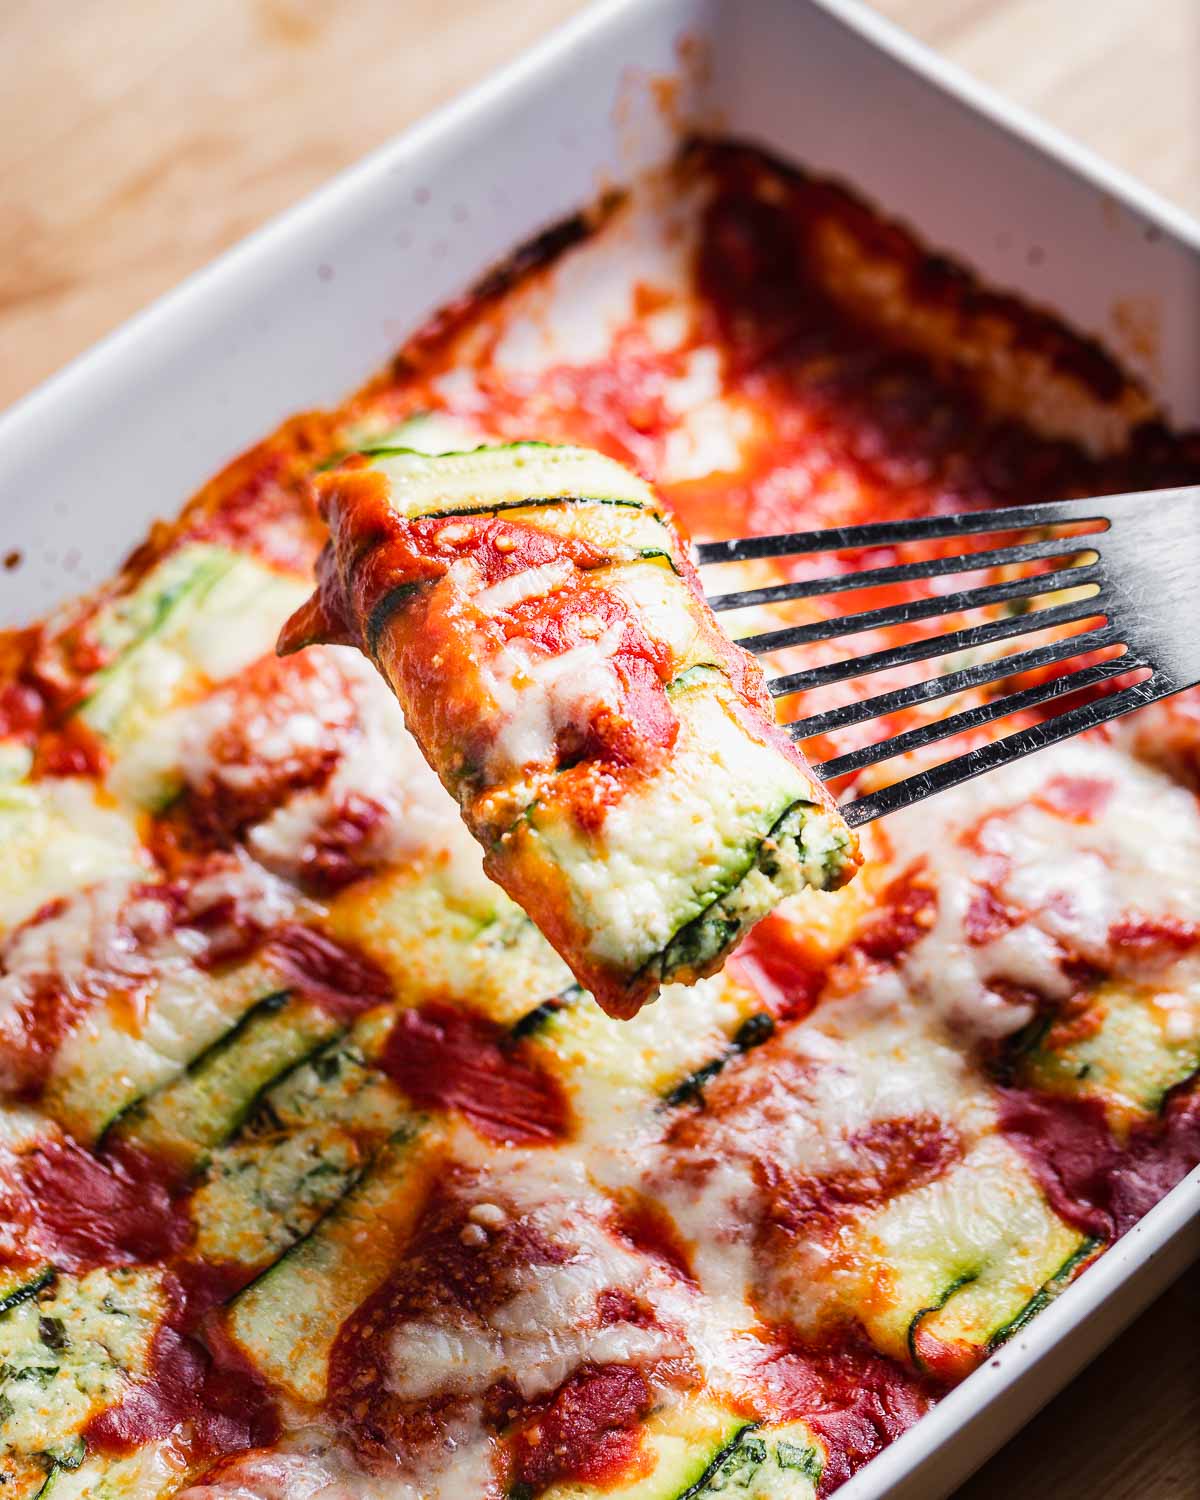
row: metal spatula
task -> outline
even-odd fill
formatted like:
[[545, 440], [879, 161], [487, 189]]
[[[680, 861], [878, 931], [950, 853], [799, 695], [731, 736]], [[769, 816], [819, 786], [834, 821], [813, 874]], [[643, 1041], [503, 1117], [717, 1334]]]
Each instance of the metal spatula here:
[[[796, 740], [817, 736], [1112, 647], [1115, 654], [814, 765], [823, 781], [839, 777], [1126, 674], [1148, 671], [1150, 675], [859, 797], [842, 809], [851, 825], [864, 823], [1200, 682], [1200, 613], [1196, 592], [1200, 571], [1200, 485], [952, 515], [701, 544], [696, 550], [700, 565], [933, 543], [983, 541], [980, 549], [751, 589], [710, 597], [712, 609], [722, 611], [994, 569], [1042, 565], [1044, 571], [740, 638], [742, 647], [758, 655], [1006, 604], [1006, 615], [866, 654], [776, 676], [768, 684], [777, 697], [1007, 642], [1049, 629], [1086, 622], [1086, 629], [1049, 643], [999, 656], [792, 721], [787, 728]], [[1070, 590], [1071, 598], [1055, 604], [1045, 596]], [[1002, 546], [986, 540], [1007, 533]]]

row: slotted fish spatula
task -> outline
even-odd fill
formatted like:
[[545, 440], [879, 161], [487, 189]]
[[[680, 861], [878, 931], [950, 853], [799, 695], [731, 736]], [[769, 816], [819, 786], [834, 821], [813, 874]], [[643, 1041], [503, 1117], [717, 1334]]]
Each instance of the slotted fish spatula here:
[[[738, 644], [759, 655], [1006, 605], [1005, 613], [973, 624], [773, 677], [768, 686], [776, 698], [966, 652], [989, 654], [974, 663], [792, 721], [787, 727], [796, 740], [826, 734], [1101, 651], [1112, 654], [830, 759], [813, 767], [827, 781], [1128, 674], [1148, 673], [1142, 679], [1063, 710], [861, 796], [842, 809], [852, 826], [864, 823], [1200, 682], [1200, 612], [1195, 589], [1200, 570], [1200, 485], [702, 544], [695, 549], [700, 566], [938, 543], [938, 556], [715, 595], [708, 601], [717, 612], [992, 570], [1040, 565], [1042, 570], [962, 589], [742, 637]], [[1086, 622], [1086, 628], [1038, 646], [996, 656], [992, 648], [1043, 631]], [[983, 542], [981, 550], [945, 549], [957, 540]], [[1050, 597], [1067, 589], [1071, 597], [1056, 603]]]

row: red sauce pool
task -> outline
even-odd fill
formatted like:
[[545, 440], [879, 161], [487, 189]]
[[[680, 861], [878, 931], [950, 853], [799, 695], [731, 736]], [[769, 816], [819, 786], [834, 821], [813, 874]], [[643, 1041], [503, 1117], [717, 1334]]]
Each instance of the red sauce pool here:
[[1113, 948], [1130, 953], [1139, 958], [1172, 957], [1191, 950], [1200, 942], [1200, 928], [1195, 923], [1170, 916], [1147, 917], [1138, 915], [1130, 915], [1115, 922], [1109, 930], [1108, 941]]
[[434, 1003], [400, 1013], [378, 1062], [417, 1108], [458, 1110], [480, 1134], [495, 1142], [523, 1145], [548, 1144], [565, 1136], [568, 1125], [568, 1107], [558, 1081], [528, 1058], [522, 1044], [512, 1042], [496, 1023], [446, 1004]]
[[849, 1343], [834, 1348], [810, 1349], [782, 1334], [774, 1344], [766, 1346], [748, 1370], [747, 1391], [761, 1417], [772, 1422], [806, 1421], [828, 1450], [817, 1494], [826, 1496], [927, 1413], [940, 1392], [937, 1386], [865, 1346]]
[[799, 1020], [809, 1013], [817, 1003], [826, 979], [826, 966], [816, 961], [792, 923], [772, 912], [755, 926], [742, 941], [731, 961], [735, 973], [749, 982], [775, 1020]]
[[41, 696], [34, 688], [19, 680], [14, 680], [5, 683], [0, 689], [0, 738], [25, 738], [34, 734], [43, 722], [44, 705]]
[[1003, 1131], [1023, 1154], [1057, 1213], [1084, 1233], [1109, 1240], [1125, 1233], [1200, 1161], [1200, 1096], [1184, 1092], [1169, 1100], [1161, 1118], [1135, 1128], [1123, 1145], [1113, 1138], [1101, 1102], [1093, 1099], [1074, 1099], [1009, 1088], [997, 1091]]
[[935, 921], [937, 900], [936, 891], [922, 882], [920, 868], [905, 873], [895, 879], [881, 895], [879, 909], [870, 917], [857, 937], [856, 947], [870, 959], [887, 963], [895, 962], [929, 931]]

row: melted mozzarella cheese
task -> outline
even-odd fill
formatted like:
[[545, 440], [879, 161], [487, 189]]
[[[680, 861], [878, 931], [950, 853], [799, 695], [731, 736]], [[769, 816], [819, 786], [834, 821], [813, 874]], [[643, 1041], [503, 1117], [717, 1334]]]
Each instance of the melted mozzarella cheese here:
[[[862, 1160], [857, 1137], [874, 1124], [924, 1114], [945, 1122], [967, 1143], [994, 1129], [994, 1111], [985, 1088], [960, 1050], [925, 1016], [896, 973], [886, 972], [854, 994], [824, 1003], [810, 1018], [732, 1066], [706, 1096], [707, 1110], [696, 1129], [674, 1134], [661, 1147], [661, 1162], [651, 1169], [652, 1190], [662, 1197], [691, 1251], [693, 1267], [705, 1295], [732, 1329], [754, 1324], [753, 1305], [770, 1296], [780, 1269], [760, 1266], [757, 1245], [761, 1208], [759, 1164], [768, 1161], [781, 1177], [819, 1178], [854, 1172]], [[810, 1300], [824, 1299], [829, 1248], [814, 1241], [792, 1247], [806, 1268], [798, 1280], [812, 1282]]]
[[[426, 762], [407, 729], [399, 704], [375, 671], [355, 649], [338, 646], [316, 646], [305, 653], [316, 669], [291, 689], [297, 703], [289, 713], [260, 712], [246, 703], [236, 680], [208, 698], [167, 715], [117, 761], [109, 778], [115, 794], [136, 804], [154, 805], [175, 785], [251, 792], [261, 777], [310, 751], [329, 751], [336, 757], [332, 771], [322, 785], [294, 792], [246, 833], [246, 845], [260, 862], [279, 875], [293, 876], [300, 870], [322, 832], [348, 807], [369, 805], [374, 817], [359, 847], [364, 864], [411, 860], [419, 855], [461, 851], [472, 843], [461, 822], [457, 807]], [[217, 753], [223, 736], [239, 727], [251, 743], [253, 755], [241, 764]]]
[[689, 597], [673, 574], [665, 568], [641, 567], [622, 572], [611, 584], [611, 592], [626, 603], [651, 639], [665, 644], [670, 650], [676, 665], [695, 661], [694, 651], [701, 631], [696, 615], [687, 606]]
[[[1012, 1034], [1032, 1018], [1034, 1003], [993, 988], [997, 979], [1061, 1000], [1074, 988], [1063, 961], [1076, 955], [1103, 966], [1112, 959], [1109, 931], [1119, 919], [1138, 913], [1200, 922], [1200, 810], [1193, 795], [1165, 775], [1128, 757], [1112, 742], [1091, 738], [1053, 748], [940, 797], [932, 810], [917, 807], [889, 817], [886, 828], [898, 866], [924, 861], [938, 897], [936, 921], [905, 960], [905, 972], [918, 993], [943, 1017], [977, 1035], [992, 1038]], [[1058, 814], [1038, 795], [1057, 778], [1077, 779], [1112, 788], [1087, 820]], [[984, 941], [970, 940], [968, 910], [984, 885], [1012, 912], [1015, 924]]]
[[710, 190], [699, 182], [680, 191], [678, 183], [661, 199], [652, 192], [637, 193], [605, 226], [604, 234], [593, 236], [510, 297], [501, 312], [501, 333], [493, 348], [490, 339], [480, 350], [491, 368], [503, 374], [531, 374], [560, 365], [585, 365], [611, 358], [615, 337], [634, 323], [640, 293], [649, 287], [663, 292], [667, 304], [641, 324], [642, 331], [659, 350], [677, 347], [689, 335], [695, 314], [691, 299], [679, 295], [691, 283], [691, 262], [697, 248], [702, 206]]
[[358, 1486], [350, 1487], [337, 1474], [333, 1466], [317, 1456], [278, 1452], [252, 1453], [226, 1465], [208, 1481], [191, 1486], [180, 1492], [176, 1500], [348, 1500], [363, 1493]]
[[3, 842], [3, 862], [0, 871], [0, 934], [18, 925], [49, 901], [108, 877], [149, 873], [153, 866], [149, 856], [140, 846], [134, 822], [107, 804], [90, 779], [64, 778], [0, 785], [0, 838]]
[[317, 1427], [301, 1428], [287, 1434], [275, 1450], [251, 1450], [224, 1461], [208, 1478], [181, 1491], [175, 1500], [498, 1500], [501, 1491], [494, 1467], [494, 1441], [480, 1430], [477, 1420], [447, 1423], [440, 1446], [422, 1451], [420, 1475], [398, 1468], [390, 1472], [365, 1473], [342, 1443]]
[[500, 1379], [508, 1379], [528, 1401], [555, 1389], [583, 1364], [650, 1362], [687, 1353], [687, 1347], [671, 1329], [621, 1320], [600, 1324], [596, 1299], [611, 1287], [651, 1297], [656, 1283], [669, 1278], [646, 1257], [614, 1240], [602, 1226], [606, 1203], [589, 1188], [582, 1167], [567, 1156], [544, 1162], [528, 1156], [515, 1170], [484, 1172], [464, 1210], [464, 1243], [483, 1245], [499, 1223], [511, 1221], [518, 1246], [525, 1235], [551, 1242], [564, 1257], [556, 1264], [525, 1264], [518, 1258], [502, 1272], [486, 1314], [444, 1306], [436, 1319], [419, 1318], [401, 1323], [390, 1335], [388, 1386], [404, 1400], [424, 1400], [449, 1392], [478, 1398]]
[[619, 621], [594, 640], [587, 640], [557, 655], [547, 656], [522, 638], [511, 639], [480, 663], [484, 687], [498, 707], [500, 720], [488, 754], [488, 774], [496, 781], [531, 766], [545, 766], [554, 762], [558, 737], [567, 727], [585, 731], [594, 714], [601, 708], [615, 708], [619, 701], [620, 686], [613, 663], [625, 626]]
[[512, 575], [476, 593], [472, 601], [475, 607], [487, 616], [500, 614], [529, 599], [542, 597], [562, 587], [571, 580], [575, 571], [573, 564], [567, 559], [558, 559]]
[[[363, 845], [366, 860], [407, 862], [421, 855], [450, 853], [476, 859], [475, 846], [460, 819], [458, 808], [427, 763], [407, 729], [401, 709], [383, 681], [359, 653], [343, 646], [314, 648], [335, 654], [357, 710], [353, 729], [342, 739], [342, 754], [324, 786], [296, 794], [248, 834], [247, 842], [253, 853], [269, 867], [286, 874], [299, 866], [320, 830], [337, 815], [339, 809], [355, 801], [367, 801], [382, 813]], [[302, 714], [297, 732], [307, 732]]]
[[757, 426], [754, 414], [747, 406], [729, 397], [709, 401], [689, 411], [678, 419], [665, 438], [658, 470], [659, 481], [675, 483], [706, 477], [715, 473], [736, 472], [743, 467], [748, 447], [755, 435]]
[[629, 1020], [614, 1020], [585, 996], [550, 1019], [539, 1032], [534, 1045], [562, 1080], [571, 1100], [577, 1139], [590, 1141], [600, 1148], [618, 1141], [625, 1130], [644, 1124], [648, 1098], [662, 1095], [696, 1069], [725, 1054], [738, 1023], [759, 1007], [756, 998], [737, 986], [727, 970], [690, 985], [665, 985], [656, 1000]]

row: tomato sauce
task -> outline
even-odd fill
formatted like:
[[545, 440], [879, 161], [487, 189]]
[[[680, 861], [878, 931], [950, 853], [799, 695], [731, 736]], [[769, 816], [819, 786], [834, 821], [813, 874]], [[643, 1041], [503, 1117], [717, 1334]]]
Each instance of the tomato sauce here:
[[1059, 1097], [1028, 1090], [1008, 1088], [997, 1091], [1002, 1129], [1027, 1160], [1057, 1213], [1085, 1233], [1108, 1241], [1127, 1232], [1171, 1188], [1200, 1162], [1200, 1096], [1183, 1090], [1169, 1100], [1160, 1118], [1136, 1127], [1124, 1142], [1118, 1142], [1110, 1132], [1103, 1104], [1096, 1099]]
[[[453, 765], [485, 766], [495, 748], [494, 715], [479, 711], [490, 695], [481, 682], [480, 656], [526, 651], [534, 660], [552, 660], [604, 638], [603, 656], [615, 678], [615, 701], [598, 702], [586, 712], [572, 711], [554, 729], [554, 763], [561, 769], [584, 763], [598, 774], [570, 779], [560, 789], [585, 824], [604, 813], [603, 781], [610, 771], [659, 764], [677, 737], [678, 723], [665, 694], [672, 672], [671, 652], [648, 635], [626, 601], [587, 577], [611, 559], [608, 552], [589, 541], [559, 536], [504, 516], [460, 515], [402, 521], [387, 506], [382, 475], [354, 464], [322, 484], [324, 509], [332, 518], [335, 551], [352, 570], [347, 602], [326, 556], [321, 568], [321, 600], [283, 633], [287, 645], [314, 637], [341, 640], [351, 635], [349, 614], [361, 623], [364, 649], [383, 662], [403, 703], [421, 714], [422, 737]], [[561, 581], [530, 599], [516, 599], [485, 614], [471, 608], [472, 592], [556, 563], [569, 567]]]
[[184, 531], [189, 538], [226, 545], [287, 568], [302, 572], [312, 567], [323, 538], [315, 510], [308, 498], [307, 480], [313, 466], [328, 454], [332, 437], [329, 418], [312, 413], [290, 421], [269, 440], [236, 459], [193, 500], [184, 516]]
[[919, 868], [897, 876], [882, 893], [878, 910], [872, 913], [857, 936], [855, 946], [867, 958], [883, 963], [894, 963], [928, 932], [936, 918], [937, 895], [935, 889], [922, 881], [922, 872]]
[[351, 792], [315, 830], [300, 861], [298, 877], [305, 890], [319, 896], [327, 896], [368, 875], [377, 867], [378, 861], [370, 852], [371, 838], [387, 821], [388, 812], [380, 803], [365, 795]]
[[1115, 790], [1113, 783], [1102, 778], [1063, 774], [1050, 777], [1039, 791], [1037, 800], [1055, 814], [1073, 821], [1083, 823], [1095, 821], [1107, 807]]
[[386, 973], [368, 957], [312, 927], [299, 923], [288, 923], [272, 934], [264, 953], [295, 989], [340, 1020], [347, 1021], [393, 996], [391, 982]]
[[[445, 1323], [452, 1328], [463, 1323], [477, 1335], [491, 1312], [512, 1295], [512, 1273], [517, 1267], [528, 1273], [563, 1264], [575, 1247], [551, 1239], [519, 1216], [510, 1215], [500, 1227], [481, 1236], [464, 1236], [469, 1203], [458, 1195], [459, 1181], [450, 1175], [435, 1187], [404, 1255], [387, 1280], [343, 1323], [331, 1352], [327, 1387], [329, 1411], [370, 1466], [386, 1471], [398, 1463], [418, 1461], [423, 1449], [442, 1445], [448, 1427], [460, 1413], [461, 1400], [453, 1394], [425, 1399], [406, 1399], [397, 1394], [391, 1351], [395, 1331], [407, 1323]], [[492, 1389], [483, 1403], [496, 1427], [507, 1424], [524, 1403], [505, 1382], [502, 1389]]]
[[1108, 932], [1108, 943], [1119, 953], [1143, 960], [1177, 957], [1194, 949], [1200, 941], [1200, 928], [1196, 923], [1168, 915], [1150, 917], [1131, 913], [1113, 923]]
[[[230, 951], [243, 951], [250, 945], [235, 898], [229, 895], [188, 908], [192, 892], [185, 884], [137, 883], [121, 896], [115, 908], [104, 888], [88, 889], [48, 902], [8, 935], [2, 964], [8, 967], [10, 1022], [0, 1042], [0, 1090], [9, 1097], [33, 1102], [42, 1094], [62, 1041], [88, 1011], [107, 1002], [135, 1020], [144, 1016], [158, 979], [157, 959], [170, 949], [176, 929], [188, 925], [204, 936], [203, 952], [193, 954], [198, 963], [218, 962]], [[24, 938], [34, 941], [34, 956], [22, 955]], [[43, 953], [37, 955], [36, 942], [43, 937]], [[63, 921], [67, 934], [55, 928]]]
[[828, 1495], [928, 1411], [940, 1393], [938, 1385], [852, 1340], [815, 1350], [781, 1333], [752, 1357], [744, 1383], [756, 1410], [767, 1420], [777, 1422], [804, 1420], [820, 1439], [827, 1453], [817, 1495]]
[[616, 768], [658, 764], [676, 741], [679, 725], [665, 692], [671, 673], [671, 657], [665, 646], [651, 639], [624, 602], [604, 591], [582, 585], [562, 590], [548, 600], [532, 601], [509, 612], [503, 630], [509, 638], [519, 637], [549, 656], [560, 655], [601, 634], [615, 633], [619, 636], [609, 657], [621, 688], [617, 702], [592, 712], [584, 725], [567, 724], [560, 728], [556, 740], [557, 764], [563, 769], [585, 760]]
[[734, 972], [749, 983], [775, 1020], [800, 1020], [816, 1006], [826, 980], [827, 965], [815, 957], [793, 922], [773, 912], [751, 929], [730, 960]]
[[[257, 661], [208, 701], [215, 708], [226, 707], [203, 750], [208, 776], [190, 786], [177, 815], [185, 819], [189, 837], [217, 848], [231, 848], [248, 827], [263, 820], [296, 793], [322, 785], [338, 763], [356, 724], [355, 704], [340, 673], [330, 668], [318, 654], [281, 660], [272, 656]], [[288, 733], [289, 725], [298, 719], [307, 732], [301, 737]]]
[[939, 1177], [962, 1156], [962, 1142], [956, 1130], [930, 1114], [915, 1115], [875, 1121], [850, 1137], [848, 1144], [854, 1154], [855, 1167], [820, 1176], [790, 1172], [769, 1156], [757, 1161], [757, 1176], [766, 1198], [765, 1228], [788, 1236], [799, 1235], [809, 1238], [835, 1234], [839, 1225], [854, 1211], [879, 1207], [901, 1193], [913, 1190]]
[[[541, 531], [534, 520], [511, 520], [500, 514], [442, 516], [405, 522], [395, 522], [395, 540], [389, 548], [387, 574], [397, 582], [429, 580], [444, 573], [456, 558], [469, 558], [477, 571], [484, 587], [558, 560], [570, 561], [577, 569], [588, 570], [603, 565], [609, 558], [603, 549], [584, 539]], [[406, 569], [400, 561], [408, 553], [413, 558]], [[383, 570], [383, 559], [377, 566]]]
[[532, 1493], [560, 1480], [602, 1486], [620, 1480], [626, 1484], [638, 1474], [641, 1443], [639, 1424], [654, 1404], [653, 1391], [643, 1371], [628, 1365], [584, 1366], [572, 1374], [548, 1400], [536, 1404], [525, 1413], [521, 1425], [511, 1439], [509, 1451], [514, 1482]]
[[417, 1108], [457, 1110], [482, 1135], [493, 1142], [524, 1145], [548, 1144], [565, 1136], [570, 1119], [566, 1100], [556, 1079], [534, 1062], [521, 1042], [513, 1042], [495, 1022], [445, 1004], [432, 1003], [400, 1013], [378, 1062]]
[[[99, 989], [89, 984], [66, 988], [53, 976], [39, 975], [25, 982], [20, 1000], [14, 1007], [14, 1018], [17, 1023], [0, 1042], [0, 1088], [6, 1097], [24, 1102], [35, 1102], [45, 1089], [58, 1048], [70, 1027], [98, 998]], [[145, 993], [135, 987], [126, 992], [131, 1005], [138, 1006]]]
[[[695, 1284], [688, 1249], [671, 1216], [655, 1199], [640, 1194], [623, 1201], [615, 1212], [611, 1228], [616, 1235], [637, 1250], [667, 1266], [681, 1280]], [[636, 1321], [626, 1309], [625, 1321]]]
[[964, 932], [968, 942], [974, 946], [989, 944], [1026, 920], [1026, 914], [1004, 902], [993, 885], [979, 883], [975, 886], [964, 916]]
[[145, 1153], [124, 1145], [97, 1157], [69, 1138], [50, 1137], [10, 1162], [6, 1183], [0, 1181], [0, 1211], [11, 1235], [17, 1229], [23, 1256], [34, 1255], [51, 1260], [60, 1270], [83, 1272], [97, 1267], [156, 1263], [183, 1251], [192, 1236], [192, 1226], [173, 1167]]
[[101, 776], [107, 767], [107, 756], [100, 740], [80, 718], [72, 717], [60, 728], [46, 731], [37, 741], [33, 770], [34, 777]]
[[44, 706], [41, 696], [32, 686], [18, 679], [6, 682], [0, 689], [0, 739], [24, 739], [34, 736], [42, 721]]
[[261, 1377], [224, 1334], [218, 1321], [206, 1316], [212, 1307], [236, 1288], [236, 1281], [217, 1272], [200, 1270], [167, 1277], [168, 1314], [155, 1333], [146, 1378], [136, 1381], [119, 1403], [94, 1416], [83, 1432], [89, 1449], [118, 1454], [130, 1452], [147, 1442], [172, 1436], [176, 1446], [191, 1464], [276, 1441], [280, 1428], [277, 1411]]

